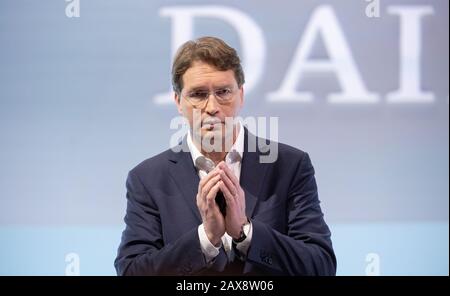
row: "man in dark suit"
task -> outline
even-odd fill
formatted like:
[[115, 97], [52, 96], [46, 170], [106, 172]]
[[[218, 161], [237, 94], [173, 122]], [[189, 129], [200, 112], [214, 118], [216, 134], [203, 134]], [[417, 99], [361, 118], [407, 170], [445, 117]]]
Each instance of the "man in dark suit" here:
[[[330, 238], [331, 234], [324, 220], [319, 203], [313, 167], [307, 153], [286, 145], [267, 141], [252, 135], [239, 120], [228, 124], [228, 118], [235, 119], [244, 101], [244, 75], [236, 51], [221, 40], [213, 37], [205, 37], [185, 43], [176, 53], [172, 70], [175, 102], [179, 111], [189, 122], [190, 130], [179, 145], [143, 162], [129, 172], [127, 183], [127, 210], [125, 218], [126, 227], [114, 266], [119, 275], [213, 275], [229, 274], [308, 275], [334, 275], [336, 271], [336, 261]], [[265, 158], [275, 151], [276, 157]]]

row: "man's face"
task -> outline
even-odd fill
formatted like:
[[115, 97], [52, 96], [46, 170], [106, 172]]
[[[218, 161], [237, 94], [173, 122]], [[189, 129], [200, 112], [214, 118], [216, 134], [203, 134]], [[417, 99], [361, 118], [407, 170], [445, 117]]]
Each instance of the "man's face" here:
[[[202, 139], [216, 137], [220, 137], [224, 140], [225, 132], [225, 117], [235, 118], [243, 104], [243, 87], [238, 87], [233, 70], [219, 71], [213, 66], [197, 60], [183, 75], [183, 88], [181, 91], [181, 97], [175, 93], [175, 100], [179, 113], [187, 119], [190, 125], [192, 132], [201, 135]], [[215, 96], [211, 94], [204, 108], [196, 108], [185, 98], [188, 94], [198, 91], [212, 91], [226, 88], [233, 89], [232, 99], [228, 103], [220, 104]], [[194, 110], [198, 110], [197, 113], [201, 115], [201, 120], [194, 121]], [[212, 122], [218, 122], [215, 124], [208, 124]]]

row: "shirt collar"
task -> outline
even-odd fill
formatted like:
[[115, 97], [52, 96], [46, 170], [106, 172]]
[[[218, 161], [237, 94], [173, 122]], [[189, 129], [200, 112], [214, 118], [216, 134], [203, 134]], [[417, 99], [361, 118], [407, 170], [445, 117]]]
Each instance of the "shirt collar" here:
[[[229, 154], [228, 152], [225, 158], [226, 162], [231, 162], [231, 155], [232, 155], [237, 152], [239, 156], [239, 161], [242, 161], [244, 148], [244, 141], [245, 137], [244, 135], [245, 133], [241, 121], [239, 120], [237, 124], [238, 124], [238, 134], [236, 139], [231, 148]], [[203, 156], [201, 152], [198, 149], [193, 142], [191, 133], [189, 128], [187, 138], [187, 144], [190, 151], [191, 156], [194, 163], [195, 164], [196, 159], [201, 156]]]

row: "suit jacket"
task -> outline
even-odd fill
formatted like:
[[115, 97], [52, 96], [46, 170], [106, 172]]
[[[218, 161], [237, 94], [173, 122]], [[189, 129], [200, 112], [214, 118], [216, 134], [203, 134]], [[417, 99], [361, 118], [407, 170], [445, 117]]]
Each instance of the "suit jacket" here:
[[[241, 168], [240, 184], [245, 193], [247, 217], [252, 221], [253, 236], [247, 255], [243, 257], [238, 253], [230, 263], [222, 247], [212, 264], [207, 265], [201, 249], [197, 230], [202, 221], [196, 202], [196, 197], [199, 178], [190, 154], [188, 149], [177, 152], [171, 149], [144, 161], [130, 171], [127, 180], [127, 207], [125, 219], [126, 226], [115, 263], [118, 275], [186, 275], [219, 274], [300, 275], [334, 275], [336, 271], [336, 260], [332, 247], [330, 231], [324, 220], [319, 202], [313, 166], [307, 153], [284, 144], [278, 143], [278, 159], [272, 163], [260, 163], [259, 158], [267, 151], [266, 140], [253, 135], [245, 129], [244, 151]], [[187, 148], [185, 137], [178, 148]], [[248, 147], [256, 147], [256, 152], [250, 152]]]

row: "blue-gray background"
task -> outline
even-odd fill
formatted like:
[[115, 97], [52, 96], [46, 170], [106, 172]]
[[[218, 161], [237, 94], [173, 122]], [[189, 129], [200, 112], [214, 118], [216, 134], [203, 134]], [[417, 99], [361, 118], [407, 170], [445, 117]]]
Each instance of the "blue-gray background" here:
[[[175, 132], [169, 128], [170, 120], [177, 115], [174, 104], [158, 104], [154, 97], [169, 90], [171, 58], [173, 51], [173, 19], [160, 12], [165, 8], [199, 6], [214, 4], [236, 9], [251, 18], [263, 33], [265, 50], [264, 59], [251, 61], [263, 67], [263, 72], [247, 93], [242, 116], [279, 116], [279, 140], [308, 152], [314, 164], [323, 210], [332, 231], [340, 275], [365, 275], [368, 264], [367, 254], [378, 254], [380, 275], [448, 275], [449, 163], [449, 144], [448, 83], [449, 77], [448, 0], [419, 1], [380, 0], [380, 18], [368, 18], [365, 13], [367, 2], [362, 0], [340, 1], [159, 1], [80, 0], [80, 17], [67, 18], [65, 1], [1, 0], [0, 7], [0, 274], [36, 275], [65, 274], [67, 253], [79, 254], [81, 275], [114, 274], [113, 262], [120, 239], [125, 209], [125, 181], [127, 172], [139, 162], [168, 148], [170, 136]], [[314, 102], [271, 102], [267, 95], [279, 89], [313, 12], [328, 4], [337, 18], [365, 86], [381, 99], [373, 104], [333, 104], [326, 100], [329, 93], [341, 91], [336, 75], [321, 73], [309, 76], [298, 83], [297, 91], [308, 90], [314, 94]], [[434, 102], [388, 104], [386, 94], [399, 89], [400, 16], [387, 13], [390, 5], [425, 5], [434, 8], [434, 13], [422, 18], [421, 90], [434, 93]], [[193, 36], [215, 35], [224, 39], [241, 52], [242, 48], [236, 29], [226, 22], [214, 18], [198, 17], [193, 24]], [[327, 47], [317, 37], [312, 57], [327, 58]]]

